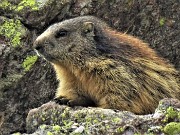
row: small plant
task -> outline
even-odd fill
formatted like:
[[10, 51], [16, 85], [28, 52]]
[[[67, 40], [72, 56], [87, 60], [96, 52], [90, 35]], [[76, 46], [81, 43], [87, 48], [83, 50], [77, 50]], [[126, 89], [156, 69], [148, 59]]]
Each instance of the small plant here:
[[177, 117], [178, 116], [178, 112], [173, 109], [173, 107], [169, 107], [167, 110], [166, 118], [167, 117], [173, 119]]
[[17, 7], [13, 5], [8, 1], [6, 0], [1, 0], [0, 4], [0, 8], [4, 9], [4, 10], [8, 9], [6, 10], [13, 10]]
[[54, 127], [53, 125], [53, 130], [58, 131], [60, 131], [61, 127], [59, 125], [55, 125]]
[[20, 46], [21, 42], [20, 43], [21, 37], [21, 31], [20, 33], [21, 29], [21, 22], [19, 20], [15, 20], [11, 19], [13, 20], [8, 20], [8, 21], [6, 20], [0, 27], [0, 35], [4, 36], [10, 40], [11, 44], [15, 47]]
[[6, 8], [10, 6], [11, 4], [6, 0], [2, 0], [1, 4], [0, 5], [1, 8]]
[[179, 117], [178, 114], [179, 113], [175, 110], [174, 109], [173, 107], [168, 107], [166, 111], [166, 116], [163, 120], [164, 123], [165, 121], [165, 123], [169, 121], [170, 119], [174, 119]]
[[29, 71], [30, 69], [34, 64], [37, 60], [38, 57], [36, 55], [34, 56], [30, 56], [26, 57], [26, 58], [22, 64], [22, 65], [25, 70], [25, 71]]
[[48, 131], [47, 134], [48, 135], [54, 135], [52, 132]]
[[165, 18], [161, 18], [159, 22], [159, 25], [162, 26], [165, 24]]
[[122, 127], [120, 127], [115, 130], [119, 133], [123, 133], [125, 129]]
[[22, 0], [18, 5], [16, 10], [19, 11], [20, 11], [25, 7], [29, 7], [33, 10], [38, 10], [38, 2], [37, 4], [36, 0]]
[[17, 5], [15, 5], [11, 3], [7, 0], [1, 0], [0, 4], [0, 8], [4, 9], [17, 11], [17, 12], [22, 10], [26, 7], [30, 8], [32, 10], [38, 10], [39, 8], [39, 6], [38, 5], [42, 3], [40, 2], [35, 1], [37, 0], [21, 0], [21, 2]]
[[172, 122], [168, 124], [164, 127], [164, 132], [169, 135], [173, 135], [180, 134], [180, 122]]

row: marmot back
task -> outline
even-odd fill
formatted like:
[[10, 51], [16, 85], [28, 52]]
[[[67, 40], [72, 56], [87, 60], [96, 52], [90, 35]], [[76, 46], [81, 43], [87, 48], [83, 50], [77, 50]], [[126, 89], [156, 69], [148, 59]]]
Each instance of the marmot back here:
[[71, 106], [93, 106], [130, 111], [139, 114], [143, 114], [152, 113], [160, 100], [164, 98], [175, 98], [180, 99], [180, 87], [179, 74], [170, 63], [159, 57], [147, 44], [135, 37], [113, 30], [109, 27], [104, 22], [97, 18], [92, 16], [85, 16], [67, 20], [66, 20], [51, 26], [35, 40], [34, 46], [38, 53], [51, 63], [54, 67], [57, 73], [57, 77], [60, 81], [60, 83], [56, 93], [56, 100], [61, 104], [67, 104]]

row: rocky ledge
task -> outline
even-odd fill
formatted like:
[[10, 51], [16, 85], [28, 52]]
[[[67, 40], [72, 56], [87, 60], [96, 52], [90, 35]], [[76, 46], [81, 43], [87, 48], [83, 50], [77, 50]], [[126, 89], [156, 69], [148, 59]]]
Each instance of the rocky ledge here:
[[176, 99], [164, 99], [159, 102], [159, 104], [154, 114], [142, 115], [136, 115], [130, 112], [124, 111], [96, 108], [89, 107], [87, 108], [81, 107], [77, 107], [73, 108], [66, 106], [57, 104], [54, 102], [49, 102], [45, 104], [38, 108], [33, 109], [29, 112], [26, 120], [26, 124], [27, 134], [16, 133], [12, 135], [63, 135], [68, 134], [75, 135], [79, 134], [86, 135], [92, 135], [99, 134], [97, 135], [115, 134], [120, 135], [118, 134], [127, 135], [139, 135], [143, 134], [150, 135], [156, 134], [157, 135], [180, 135], [180, 101]]

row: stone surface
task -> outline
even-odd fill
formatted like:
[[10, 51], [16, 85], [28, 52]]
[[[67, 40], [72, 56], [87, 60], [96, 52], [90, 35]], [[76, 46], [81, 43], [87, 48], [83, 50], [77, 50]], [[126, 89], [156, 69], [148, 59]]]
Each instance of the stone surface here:
[[[158, 54], [168, 59], [172, 63], [173, 63], [178, 70], [180, 70], [180, 40], [179, 36], [180, 26], [180, 7], [179, 0], [126, 0], [68, 0], [15, 0], [1, 0], [0, 5], [0, 30], [5, 20], [10, 20], [12, 19], [18, 21], [18, 27], [21, 23], [21, 28], [25, 30], [25, 33], [22, 30], [20, 40], [21, 42], [19, 47], [13, 47], [14, 39], [4, 34], [0, 34], [0, 135], [7, 135], [14, 132], [26, 132], [26, 125], [25, 120], [30, 109], [38, 107], [47, 102], [53, 99], [56, 87], [57, 87], [57, 82], [54, 71], [49, 63], [41, 59], [39, 59], [29, 71], [25, 71], [22, 65], [28, 56], [34, 56], [35, 54], [32, 48], [32, 43], [36, 37], [52, 24], [66, 19], [82, 15], [93, 15], [98, 17], [107, 22], [112, 27], [120, 31], [122, 31], [138, 37], [149, 43], [152, 48], [156, 49]], [[85, 127], [84, 132], [86, 131], [86, 127], [76, 122], [73, 126], [75, 130], [82, 126]], [[131, 134], [133, 131], [128, 130], [126, 134]], [[155, 129], [161, 128], [157, 126], [150, 128]], [[54, 128], [48, 125], [47, 125], [47, 128]], [[169, 128], [169, 124], [166, 129], [167, 130]], [[39, 129], [39, 133], [43, 130]], [[10, 27], [13, 31], [14, 28]], [[78, 130], [81, 131], [82, 127]], [[20, 29], [15, 29], [17, 31]]]
[[37, 5], [37, 10], [34, 10], [25, 8], [18, 12], [18, 14], [22, 19], [22, 21], [26, 24], [31, 27], [35, 27], [36, 29], [41, 28], [45, 26], [49, 25], [50, 22], [54, 20], [58, 15], [58, 19], [62, 20], [68, 12], [70, 7], [71, 1], [73, 0], [37, 0], [38, 4]]
[[[63, 134], [74, 134], [79, 133], [84, 135], [97, 134], [103, 135], [108, 134], [121, 134], [125, 135], [128, 134], [132, 135], [137, 134], [148, 134], [153, 133], [151, 134], [161, 135], [165, 133], [167, 134], [171, 134], [175, 133], [180, 134], [180, 127], [175, 129], [175, 126], [168, 126], [169, 130], [166, 130], [167, 126], [172, 124], [172, 122], [178, 125], [180, 124], [180, 101], [175, 99], [165, 99], [160, 101], [159, 105], [156, 110], [154, 114], [144, 115], [136, 115], [132, 113], [124, 111], [113, 110], [109, 109], [93, 108], [86, 108], [78, 107], [72, 108], [65, 106], [58, 105], [54, 102], [49, 102], [45, 104], [38, 108], [32, 109], [28, 114], [26, 121], [26, 128], [28, 133], [33, 135], [37, 134], [41, 135], [51, 133], [54, 135]], [[175, 131], [168, 132], [173, 129]]]

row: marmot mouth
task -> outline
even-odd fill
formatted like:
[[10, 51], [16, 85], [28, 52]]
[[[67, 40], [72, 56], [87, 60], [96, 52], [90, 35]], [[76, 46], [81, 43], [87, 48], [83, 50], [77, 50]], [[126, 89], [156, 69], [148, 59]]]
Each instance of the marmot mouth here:
[[35, 51], [39, 57], [41, 57], [45, 59], [46, 60], [51, 62], [55, 60], [55, 58], [54, 58], [48, 54], [43, 51], [44, 52], [41, 52], [35, 49]]
[[55, 59], [51, 56], [47, 55], [44, 55], [43, 59], [44, 58], [48, 61], [53, 62]]

